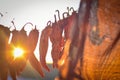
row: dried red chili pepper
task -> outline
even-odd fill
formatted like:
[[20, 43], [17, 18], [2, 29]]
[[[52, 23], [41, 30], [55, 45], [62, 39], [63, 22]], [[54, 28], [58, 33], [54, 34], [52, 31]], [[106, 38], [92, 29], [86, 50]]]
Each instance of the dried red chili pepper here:
[[[7, 77], [8, 77], [8, 70], [11, 70], [9, 69], [9, 66], [8, 66], [11, 61], [10, 59], [8, 60], [8, 58], [10, 58], [11, 55], [9, 54], [10, 52], [9, 52], [10, 50], [9, 49], [10, 49], [10, 45], [8, 44], [9, 38], [10, 37], [10, 33], [12, 33], [10, 32], [9, 28], [2, 25], [0, 25], [0, 44], [1, 46], [0, 46], [0, 58], [1, 60], [0, 60], [0, 78], [1, 80], [7, 80]], [[9, 61], [10, 60], [10, 61]]]
[[29, 53], [29, 59], [30, 63], [35, 70], [36, 68], [37, 73], [38, 72], [43, 78], [44, 76], [41, 66], [40, 62], [37, 60], [34, 54], [34, 51], [37, 45], [38, 40], [39, 36], [39, 32], [36, 28], [36, 27], [35, 25], [35, 29], [31, 31], [28, 37], [28, 39], [29, 45], [28, 43], [29, 47], [28, 45]]
[[47, 25], [42, 31], [40, 38], [40, 42], [39, 46], [40, 56], [41, 65], [48, 71], [49, 71], [51, 70], [47, 67], [46, 63], [45, 59], [46, 61], [46, 56], [48, 48], [48, 40], [52, 30], [51, 23], [51, 21], [48, 21]]

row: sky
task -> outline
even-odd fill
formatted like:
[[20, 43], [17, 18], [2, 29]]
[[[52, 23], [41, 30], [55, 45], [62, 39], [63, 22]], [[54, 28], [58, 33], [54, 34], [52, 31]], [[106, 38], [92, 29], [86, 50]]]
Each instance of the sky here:
[[[2, 24], [9, 27], [11, 26], [11, 30], [13, 30], [14, 29], [12, 24], [11, 23], [11, 22], [14, 18], [15, 27], [16, 25], [17, 30], [20, 30], [23, 26], [24, 24], [28, 22], [30, 22], [34, 23], [32, 24], [37, 26], [37, 30], [38, 28], [41, 36], [41, 31], [45, 28], [48, 21], [51, 20], [53, 23], [54, 21], [54, 14], [56, 14], [56, 15], [58, 14], [54, 11], [58, 9], [60, 12], [61, 20], [62, 18], [62, 13], [67, 11], [67, 7], [72, 7], [76, 10], [78, 10], [80, 0], [0, 0], [0, 11], [3, 15], [2, 19], [1, 17], [0, 20], [0, 24]], [[51, 44], [49, 40], [49, 47], [46, 60], [47, 60], [48, 63], [51, 63], [52, 61], [51, 56], [50, 52], [51, 54]], [[35, 52], [36, 57], [39, 59], [39, 47], [38, 47], [39, 45], [37, 45]], [[31, 25], [27, 25], [24, 29], [28, 31], [29, 34], [29, 32], [32, 28], [32, 26]], [[39, 44], [39, 40], [38, 43]]]

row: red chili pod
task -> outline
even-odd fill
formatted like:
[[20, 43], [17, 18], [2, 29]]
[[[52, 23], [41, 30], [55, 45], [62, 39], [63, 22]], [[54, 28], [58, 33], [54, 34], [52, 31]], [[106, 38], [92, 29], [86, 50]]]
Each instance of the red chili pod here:
[[[0, 25], [0, 46], [1, 44], [0, 51], [0, 60], [1, 58], [0, 63], [0, 70], [1, 68], [0, 75], [0, 79], [5, 80], [7, 80], [8, 74], [8, 69], [10, 71], [11, 70], [8, 65], [9, 65], [9, 64], [11, 61], [10, 57], [11, 59], [11, 55], [9, 54], [10, 52], [10, 45], [8, 43], [10, 35], [11, 32], [10, 32], [9, 28], [2, 25]], [[11, 76], [12, 78], [13, 80], [13, 76]], [[14, 75], [15, 77], [17, 76], [15, 75]], [[14, 78], [14, 80], [15, 80], [15, 79]]]
[[[42, 66], [48, 71], [49, 71], [51, 70], [47, 67], [46, 63], [45, 59], [46, 61], [46, 56], [48, 48], [48, 40], [52, 30], [52, 27], [50, 26], [51, 22], [52, 21], [48, 21], [47, 26], [47, 28], [46, 26], [44, 30], [43, 28], [40, 38], [40, 42], [39, 46], [40, 56], [40, 61]], [[48, 24], [49, 22], [50, 24]]]
[[52, 44], [52, 49], [51, 53], [53, 61], [53, 67], [58, 67], [57, 64], [58, 61], [60, 56], [61, 48], [62, 32], [62, 27], [59, 25], [61, 25], [61, 21], [56, 22], [56, 15], [54, 15], [55, 19], [55, 21], [52, 25], [52, 31], [50, 36], [50, 40]]
[[39, 32], [36, 28], [36, 27], [35, 25], [35, 29], [33, 29], [30, 33], [28, 37], [29, 46], [29, 50], [34, 51], [36, 47], [38, 41], [39, 33]]
[[39, 31], [36, 29], [36, 25], [35, 28], [35, 29], [31, 31], [28, 37], [28, 41], [29, 43], [27, 47], [28, 47], [29, 53], [28, 52], [29, 56], [28, 58], [30, 63], [35, 70], [43, 77], [44, 77], [44, 76], [41, 66], [40, 62], [37, 60], [34, 54], [34, 51], [37, 45], [39, 35]]

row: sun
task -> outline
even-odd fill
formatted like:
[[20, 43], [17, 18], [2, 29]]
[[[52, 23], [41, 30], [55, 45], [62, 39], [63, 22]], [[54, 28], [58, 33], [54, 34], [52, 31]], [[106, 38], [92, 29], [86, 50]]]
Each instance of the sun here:
[[16, 58], [23, 56], [24, 51], [22, 50], [24, 49], [17, 47], [16, 49], [15, 47], [13, 54], [15, 59]]

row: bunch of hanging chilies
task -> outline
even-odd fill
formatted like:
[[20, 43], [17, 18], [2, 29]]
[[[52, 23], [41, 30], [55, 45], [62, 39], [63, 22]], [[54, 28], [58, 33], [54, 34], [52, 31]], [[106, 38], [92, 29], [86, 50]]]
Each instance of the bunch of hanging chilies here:
[[[51, 21], [48, 21], [47, 26], [43, 29], [41, 34], [39, 47], [40, 53], [40, 62], [37, 60], [34, 54], [34, 51], [36, 47], [38, 40], [39, 35], [39, 31], [36, 29], [36, 25], [34, 29], [30, 32], [28, 36], [27, 35], [25, 29], [24, 29], [26, 25], [30, 24], [31, 25], [34, 27], [32, 23], [31, 22], [27, 22], [20, 31], [16, 30], [16, 28], [14, 22], [15, 21], [11, 21], [11, 22], [15, 28], [13, 31], [10, 31], [10, 28], [3, 26], [5, 25], [0, 25], [0, 46], [1, 44], [0, 51], [1, 51], [0, 54], [1, 55], [0, 58], [0, 79], [3, 80], [7, 80], [8, 72], [9, 72], [13, 80], [16, 80], [16, 76], [20, 74], [24, 69], [26, 65], [26, 61], [27, 63], [28, 59], [30, 63], [35, 70], [43, 77], [44, 77], [44, 74], [42, 70], [42, 67], [46, 69], [48, 71], [50, 71], [51, 70], [47, 67], [45, 59], [46, 57], [48, 46], [48, 39], [50, 36], [50, 40], [52, 44], [52, 49], [51, 53], [53, 61], [53, 67], [59, 68], [58, 67], [58, 61], [61, 57], [63, 52], [64, 41], [68, 39], [70, 35], [69, 36], [70, 29], [68, 28], [72, 27], [68, 25], [74, 24], [72, 23], [74, 22], [70, 23], [72, 22], [70, 20], [75, 18], [76, 16], [77, 18], [77, 13], [78, 12], [74, 11], [73, 7], [69, 8], [68, 6], [67, 8], [68, 12], [64, 12], [63, 14], [63, 18], [61, 21], [60, 17], [60, 13], [59, 10], [56, 10], [57, 13], [58, 11], [58, 15], [59, 21], [57, 21], [56, 16], [57, 15], [54, 15], [55, 21], [53, 24]], [[18, 58], [14, 59], [14, 57], [10, 55], [12, 55], [12, 50], [15, 48], [13, 47], [17, 47], [20, 46], [25, 50], [24, 57], [25, 58]], [[12, 33], [12, 38], [10, 43], [8, 43], [9, 41], [10, 33]], [[65, 36], [63, 39], [62, 33], [63, 35], [63, 30], [64, 29]], [[71, 11], [73, 11], [71, 16], [69, 13]], [[2, 18], [3, 14], [1, 13], [0, 13]], [[63, 27], [66, 26], [67, 24], [67, 27]], [[67, 19], [70, 18], [72, 19]]]
[[[38, 39], [39, 33], [37, 29], [36, 28], [31, 31], [29, 35], [30, 36], [27, 36], [26, 31], [25, 32], [24, 27], [28, 24], [34, 25], [33, 24], [29, 22], [27, 23], [26, 23], [20, 31], [18, 31], [15, 29], [12, 31], [9, 30], [9, 28], [2, 25], [0, 25], [0, 43], [1, 47], [0, 48], [0, 80], [7, 80], [8, 70], [13, 80], [16, 80], [16, 76], [20, 74], [20, 72], [22, 72], [26, 65], [27, 60], [29, 60], [29, 61], [32, 66], [42, 77], [44, 76], [42, 71], [41, 68], [40, 62], [37, 60], [34, 54], [34, 51], [36, 47]], [[14, 58], [13, 53], [14, 48], [17, 48], [15, 47], [20, 47], [24, 49], [25, 50], [24, 55], [24, 57], [20, 58]], [[12, 38], [10, 43], [8, 43], [10, 35], [11, 32], [12, 34]], [[13, 20], [12, 23], [14, 24]]]

